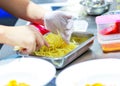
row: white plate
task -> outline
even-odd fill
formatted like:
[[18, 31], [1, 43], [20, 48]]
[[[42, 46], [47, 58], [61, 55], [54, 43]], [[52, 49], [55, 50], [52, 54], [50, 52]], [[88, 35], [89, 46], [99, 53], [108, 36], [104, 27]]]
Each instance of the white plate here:
[[4, 85], [8, 83], [8, 81], [13, 80], [17, 80], [19, 82], [24, 82], [30, 85], [31, 86], [43, 86], [50, 82], [54, 77], [56, 72], [56, 70], [54, 66], [50, 63], [47, 61], [41, 59], [33, 58], [27, 58], [29, 57], [25, 58], [12, 59], [0, 61], [1, 65], [0, 66], [0, 86], [6, 86]]
[[60, 73], [56, 79], [56, 86], [84, 86], [88, 83], [91, 84], [99, 82], [100, 83], [105, 84], [105, 86], [120, 86], [120, 59], [95, 59], [97, 60], [92, 60], [76, 64], [72, 66], [67, 68]]

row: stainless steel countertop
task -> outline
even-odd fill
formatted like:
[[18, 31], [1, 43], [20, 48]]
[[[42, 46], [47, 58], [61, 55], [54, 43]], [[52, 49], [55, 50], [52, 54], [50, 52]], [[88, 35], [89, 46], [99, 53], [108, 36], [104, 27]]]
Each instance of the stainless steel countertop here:
[[[120, 58], [120, 52], [115, 52], [107, 53], [103, 53], [103, 52], [100, 45], [97, 40], [97, 34], [96, 36], [97, 31], [95, 21], [95, 16], [87, 16], [86, 19], [87, 20], [89, 24], [87, 32], [89, 32], [93, 33], [96, 37], [93, 44], [92, 45], [89, 50], [82, 55], [80, 56], [74, 61], [67, 66], [67, 67], [71, 65], [79, 63], [85, 61], [94, 59], [98, 59], [111, 58]], [[3, 45], [3, 46], [0, 51], [0, 58], [3, 58], [7, 56], [15, 54], [15, 50], [14, 52], [12, 47], [7, 45]], [[15, 26], [24, 25], [26, 24], [26, 21], [25, 21], [21, 19], [20, 19], [16, 22]], [[115, 1], [110, 10], [113, 10], [117, 8], [115, 8], [116, 4]], [[59, 73], [62, 69], [59, 69], [58, 72]]]

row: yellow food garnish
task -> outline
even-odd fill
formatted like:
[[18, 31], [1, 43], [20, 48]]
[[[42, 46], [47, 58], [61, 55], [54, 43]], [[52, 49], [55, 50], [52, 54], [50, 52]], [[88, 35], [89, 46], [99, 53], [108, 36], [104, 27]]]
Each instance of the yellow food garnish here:
[[31, 86], [27, 84], [22, 82], [19, 83], [15, 80], [11, 80], [11, 82], [10, 80], [6, 86]]
[[37, 56], [40, 56], [53, 57], [53, 58], [65, 56], [67, 54], [77, 47], [78, 45], [75, 41], [71, 42], [68, 44], [65, 43], [65, 42], [60, 35], [52, 34], [54, 33], [49, 33], [49, 34], [45, 36], [46, 41], [49, 43], [50, 47], [48, 47], [44, 46], [37, 51], [36, 51], [33, 53]]
[[106, 86], [101, 83], [95, 83], [93, 84], [87, 84], [84, 86]]

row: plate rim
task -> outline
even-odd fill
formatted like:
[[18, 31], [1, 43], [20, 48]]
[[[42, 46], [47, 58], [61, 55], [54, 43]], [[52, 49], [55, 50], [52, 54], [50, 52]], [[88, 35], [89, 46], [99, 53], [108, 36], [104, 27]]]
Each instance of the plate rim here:
[[[8, 72], [13, 73], [14, 73], [17, 71], [14, 72], [14, 70], [7, 71], [17, 62], [18, 64], [21, 63], [25, 63], [21, 65], [19, 66], [23, 66], [25, 64], [26, 61], [26, 64], [28, 60], [28, 66], [33, 60], [33, 63], [38, 62], [36, 64], [32, 66], [33, 67], [37, 65], [42, 68], [42, 65], [44, 69], [42, 70], [49, 70], [51, 71], [47, 73], [47, 72], [42, 71], [41, 73], [45, 73], [44, 76], [45, 76], [46, 74], [51, 76], [47, 76], [47, 79], [44, 79], [43, 82], [42, 82], [39, 84], [46, 85], [47, 84], [55, 77], [56, 73], [56, 69], [54, 65], [48, 61], [45, 60], [40, 58], [35, 58], [30, 56], [28, 57], [15, 58], [13, 59], [14, 58], [10, 59], [12, 58], [8, 59], [2, 60], [0, 62], [2, 61], [5, 62], [7, 60], [14, 60], [8, 63], [9, 64], [6, 63], [2, 65], [0, 65], [0, 70], [4, 69], [4, 70], [0, 72], [0, 75], [5, 74], [9, 73], [8, 74], [10, 73]], [[38, 73], [36, 74], [35, 75], [36, 78], [36, 75], [39, 75], [39, 73], [35, 71], [30, 72], [32, 71], [29, 72], [27, 72], [31, 69], [32, 69], [30, 65], [30, 69], [29, 70], [27, 68], [28, 71], [21, 71], [18, 73], [28, 73], [29, 75], [29, 73], [33, 74], [34, 73]], [[19, 65], [12, 67], [14, 68], [18, 66]], [[36, 69], [35, 67], [35, 70], [38, 69], [38, 66], [37, 67]], [[40, 72], [41, 70], [42, 69], [37, 70]], [[46, 66], [45, 67], [47, 68], [44, 68], [44, 66], [45, 64]], [[39, 63], [40, 60], [41, 63]], [[18, 69], [17, 73], [19, 71]], [[39, 76], [38, 80], [40, 78]], [[27, 65], [26, 67], [28, 67]], [[16, 77], [18, 77], [17, 75]]]
[[[55, 81], [56, 86], [60, 86], [60, 84], [59, 81], [61, 80], [61, 77], [63, 77], [65, 82], [66, 81], [65, 79], [66, 79], [66, 76], [72, 75], [72, 73], [65, 74], [69, 71], [75, 68], [75, 67], [79, 67], [81, 65], [89, 63], [89, 64], [96, 61], [97, 62], [100, 61], [101, 63], [102, 61], [108, 61], [108, 62], [114, 60], [116, 63], [117, 61], [120, 62], [120, 59], [117, 58], [101, 58], [101, 59], [91, 59], [91, 60], [87, 60], [88, 61], [80, 62], [80, 63], [75, 64], [66, 68], [63, 71], [60, 72], [56, 78], [56, 81]], [[66, 74], [66, 76], [62, 76]], [[73, 86], [73, 85], [70, 85], [70, 86]], [[74, 79], [74, 77], [72, 79]], [[72, 71], [73, 72], [74, 70]], [[78, 72], [75, 72], [78, 73]], [[120, 71], [120, 69], [119, 70]], [[63, 83], [65, 83], [63, 82]], [[120, 63], [119, 64], [120, 64]], [[79, 71], [80, 72], [80, 71]], [[120, 73], [119, 73], [120, 74]], [[69, 80], [68, 80], [69, 81]]]

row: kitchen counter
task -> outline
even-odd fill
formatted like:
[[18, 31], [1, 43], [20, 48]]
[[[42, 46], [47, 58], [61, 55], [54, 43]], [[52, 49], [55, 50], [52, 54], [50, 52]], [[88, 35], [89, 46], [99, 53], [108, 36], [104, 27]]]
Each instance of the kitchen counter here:
[[[112, 58], [120, 58], [120, 52], [116, 52], [106, 53], [103, 52], [100, 45], [97, 40], [97, 34], [96, 36], [97, 30], [97, 28], [95, 22], [95, 17], [97, 16], [86, 16], [86, 21], [88, 21], [89, 25], [87, 31], [88, 32], [90, 32], [94, 34], [95, 35], [95, 39], [94, 42], [88, 51], [87, 51], [83, 54], [79, 56], [76, 60], [69, 64], [68, 66], [78, 63], [89, 60], [96, 59]], [[17, 52], [13, 51], [13, 47], [7, 45], [3, 45], [3, 46], [0, 51], [0, 58], [3, 58], [8, 56], [12, 56], [13, 54], [17, 54], [15, 53]], [[18, 19], [18, 20], [15, 25], [16, 26], [25, 25], [27, 22], [21, 19]], [[114, 3], [111, 7], [110, 11], [111, 10], [117, 9], [116, 8], [116, 3]], [[61, 72], [62, 69], [59, 69], [57, 73]]]
[[[93, 43], [89, 49], [90, 50], [88, 50], [84, 53], [81, 55], [75, 60], [64, 68], [62, 69], [57, 70], [57, 74], [58, 74], [64, 69], [72, 65], [82, 62], [89, 60], [98, 59], [113, 58], [120, 58], [120, 52], [116, 52], [104, 53], [101, 48], [100, 44], [98, 43], [97, 36], [97, 28], [95, 22], [95, 17], [97, 16], [86, 16], [86, 18], [85, 18], [88, 23], [89, 23], [88, 27], [87, 32], [90, 32], [94, 34], [95, 35], [95, 39]], [[13, 47], [7, 45], [3, 45], [0, 51], [0, 58], [10, 57], [14, 57], [16, 53], [13, 49]], [[18, 19], [18, 20], [15, 25], [16, 26], [24, 25], [28, 22], [21, 19]], [[110, 10], [114, 10], [117, 9], [117, 6], [115, 2], [113, 3], [110, 9]], [[53, 85], [48, 85], [51, 86]]]

